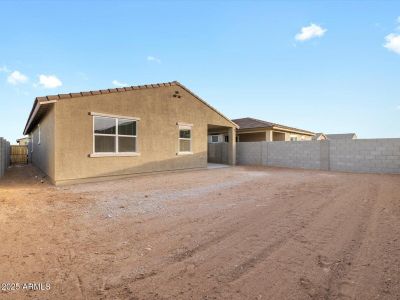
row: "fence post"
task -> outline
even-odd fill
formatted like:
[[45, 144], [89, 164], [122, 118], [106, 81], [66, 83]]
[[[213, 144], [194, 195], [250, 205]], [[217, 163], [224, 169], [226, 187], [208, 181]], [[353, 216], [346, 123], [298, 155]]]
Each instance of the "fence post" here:
[[2, 177], [5, 173], [10, 164], [10, 143], [6, 140], [4, 138], [0, 137], [0, 177]]
[[6, 146], [6, 168], [8, 168], [9, 167], [11, 163], [10, 158], [11, 160], [10, 155], [10, 142], [7, 141]]

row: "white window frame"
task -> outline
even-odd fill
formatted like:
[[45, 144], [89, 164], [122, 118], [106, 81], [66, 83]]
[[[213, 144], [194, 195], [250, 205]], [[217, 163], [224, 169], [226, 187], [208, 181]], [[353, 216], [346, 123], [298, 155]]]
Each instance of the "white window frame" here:
[[298, 141], [298, 136], [296, 135], [290, 135], [290, 141]]
[[[211, 143], [219, 143], [219, 135], [214, 135], [216, 134], [212, 135], [211, 136]], [[215, 142], [213, 141], [213, 137], [217, 137], [217, 141]]]
[[[93, 137], [92, 141], [93, 145], [92, 152], [89, 157], [110, 157], [117, 156], [115, 157], [134, 156], [139, 156], [140, 154], [138, 146], [138, 138], [139, 124], [140, 118], [127, 116], [112, 115], [108, 114], [98, 113], [91, 112], [90, 114], [92, 117], [92, 135]], [[110, 136], [115, 137], [115, 146], [116, 152], [95, 152], [95, 136]], [[116, 134], [103, 134], [95, 133], [95, 118], [107, 118], [114, 119], [116, 128]], [[119, 135], [118, 128], [119, 120], [130, 120], [136, 122], [136, 135]], [[119, 137], [128, 137], [135, 138], [135, 146], [136, 152], [119, 152]]]
[[[193, 124], [183, 123], [177, 123], [178, 127], [178, 150], [177, 154], [180, 155], [189, 155], [193, 154], [192, 141], [193, 135]], [[190, 142], [190, 151], [180, 151], [180, 141], [182, 140], [189, 140]], [[180, 135], [180, 130], [190, 130], [190, 138], [181, 138]]]

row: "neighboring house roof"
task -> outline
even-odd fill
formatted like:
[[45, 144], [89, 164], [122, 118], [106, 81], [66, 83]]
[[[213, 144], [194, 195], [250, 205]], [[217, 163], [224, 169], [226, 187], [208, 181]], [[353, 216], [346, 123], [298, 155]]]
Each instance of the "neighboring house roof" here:
[[318, 140], [322, 137], [324, 137], [326, 139], [327, 138], [325, 134], [323, 133], [315, 133], [315, 137], [314, 135], [313, 140]]
[[29, 134], [32, 129], [32, 124], [38, 121], [47, 111], [47, 104], [55, 103], [59, 100], [88, 96], [98, 95], [103, 94], [116, 93], [129, 91], [143, 89], [156, 88], [174, 86], [178, 86], [180, 87], [190, 94], [231, 123], [238, 129], [238, 125], [236, 124], [194, 93], [183, 85], [177, 81], [161, 83], [142, 85], [125, 87], [109, 89], [88, 91], [75, 93], [52, 95], [41, 97], [36, 97], [24, 130], [24, 134]]
[[238, 125], [240, 130], [247, 129], [265, 128], [268, 129], [281, 129], [289, 131], [294, 131], [299, 132], [310, 135], [314, 135], [315, 133], [306, 130], [290, 127], [283, 125], [278, 124], [253, 118], [247, 117], [245, 118], [235, 119], [231, 120]]
[[357, 137], [358, 136], [354, 133], [347, 133], [343, 134], [326, 134], [326, 136], [327, 138], [332, 140], [341, 139], [356, 139]]

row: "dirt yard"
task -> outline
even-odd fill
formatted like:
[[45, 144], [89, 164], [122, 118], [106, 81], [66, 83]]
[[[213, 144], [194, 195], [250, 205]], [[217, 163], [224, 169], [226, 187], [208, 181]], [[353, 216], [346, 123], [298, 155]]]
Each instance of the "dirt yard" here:
[[[400, 175], [370, 175], [282, 169], [240, 167], [144, 176], [105, 182], [62, 187], [51, 186], [31, 167], [13, 167], [0, 183], [0, 283], [18, 283], [26, 288], [15, 291], [0, 291], [0, 299], [400, 299]], [[34, 291], [23, 283], [50, 283], [50, 290]]]

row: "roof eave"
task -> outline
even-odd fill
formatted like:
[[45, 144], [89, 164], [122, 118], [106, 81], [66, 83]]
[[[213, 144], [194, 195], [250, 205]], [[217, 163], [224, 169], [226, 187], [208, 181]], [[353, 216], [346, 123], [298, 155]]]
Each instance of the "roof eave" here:
[[315, 133], [307, 131], [300, 130], [296, 129], [288, 128], [277, 126], [273, 126], [272, 129], [275, 130], [280, 130], [292, 132], [297, 133], [304, 134], [312, 136], [315, 136]]
[[35, 119], [40, 109], [43, 105], [53, 104], [57, 102], [57, 100], [48, 100], [46, 101], [40, 100], [37, 98], [36, 98], [29, 117], [23, 132], [24, 135], [28, 135], [31, 131], [31, 125], [32, 123]]

